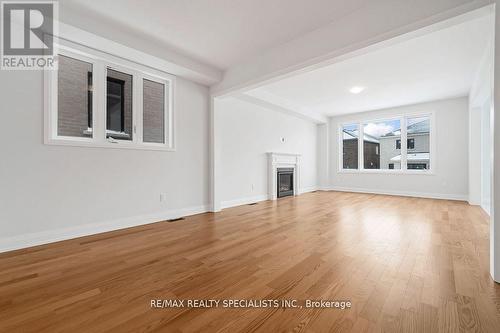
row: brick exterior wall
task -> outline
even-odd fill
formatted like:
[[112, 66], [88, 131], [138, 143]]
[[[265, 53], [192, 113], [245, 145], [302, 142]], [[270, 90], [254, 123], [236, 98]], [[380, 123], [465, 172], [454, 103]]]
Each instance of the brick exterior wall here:
[[59, 55], [58, 82], [58, 135], [62, 136], [85, 137], [84, 132], [88, 127], [88, 72], [92, 72], [92, 64], [71, 58]]
[[343, 140], [343, 169], [357, 169], [358, 167], [358, 139], [345, 139], [347, 140]]
[[364, 141], [363, 149], [364, 159], [364, 168], [367, 169], [379, 169], [380, 167], [380, 156], [379, 143], [370, 142], [368, 141]]
[[[88, 106], [90, 102], [88, 98], [88, 73], [92, 71], [92, 64], [65, 56], [59, 55], [58, 74], [58, 136], [86, 137], [90, 135], [85, 133], [88, 128]], [[165, 133], [164, 123], [165, 109], [165, 103], [168, 103], [163, 84], [144, 79], [143, 84], [143, 142], [164, 143]], [[131, 140], [133, 135], [132, 83], [132, 75], [109, 69], [106, 74], [110, 77], [124, 81], [124, 127], [125, 133], [129, 134]]]
[[[358, 139], [347, 139], [343, 141], [343, 169], [358, 169]], [[377, 153], [378, 148], [380, 144], [367, 141], [365, 141], [363, 146], [364, 158], [364, 169], [374, 169], [379, 168], [380, 162], [380, 157]]]
[[164, 143], [165, 134], [164, 123], [164, 119], [165, 111], [164, 107], [166, 102], [165, 97], [165, 87], [163, 84], [144, 79], [143, 82], [143, 141], [145, 142]]

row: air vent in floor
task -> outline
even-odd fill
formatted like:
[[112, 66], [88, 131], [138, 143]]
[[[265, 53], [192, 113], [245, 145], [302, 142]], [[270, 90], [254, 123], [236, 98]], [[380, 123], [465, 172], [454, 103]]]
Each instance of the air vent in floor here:
[[179, 217], [181, 218], [176, 218], [167, 220], [167, 222], [175, 222], [180, 221], [186, 219], [183, 217]]

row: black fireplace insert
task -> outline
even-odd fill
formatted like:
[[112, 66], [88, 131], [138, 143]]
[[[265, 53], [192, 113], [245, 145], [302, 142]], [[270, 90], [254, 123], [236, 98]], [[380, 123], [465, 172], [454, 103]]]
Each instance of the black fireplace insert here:
[[277, 197], [280, 198], [288, 196], [292, 196], [294, 193], [293, 173], [294, 169], [292, 168], [278, 168], [277, 171]]

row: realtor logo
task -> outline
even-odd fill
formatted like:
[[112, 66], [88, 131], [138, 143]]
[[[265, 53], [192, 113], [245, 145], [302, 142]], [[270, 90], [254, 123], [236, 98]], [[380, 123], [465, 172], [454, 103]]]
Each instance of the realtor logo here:
[[42, 69], [54, 69], [55, 64], [54, 57], [56, 53], [54, 40], [56, 35], [58, 7], [58, 3], [54, 1], [26, 2], [24, 1], [1, 1], [1, 8], [2, 29], [1, 38], [1, 69], [19, 70]]

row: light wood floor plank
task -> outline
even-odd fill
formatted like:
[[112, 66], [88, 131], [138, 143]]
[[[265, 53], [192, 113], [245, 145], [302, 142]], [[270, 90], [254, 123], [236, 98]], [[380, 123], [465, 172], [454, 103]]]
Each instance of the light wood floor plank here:
[[[337, 192], [316, 192], [294, 197], [231, 208], [218, 213], [199, 214], [174, 223], [163, 222], [0, 254], [0, 332], [287, 332], [500, 332], [500, 286], [492, 281], [489, 275], [488, 217], [480, 209], [464, 202]], [[302, 308], [185, 308], [151, 309], [150, 299], [243, 299], [248, 300], [297, 299]], [[350, 300], [353, 306], [346, 310], [303, 307], [305, 300]]]

